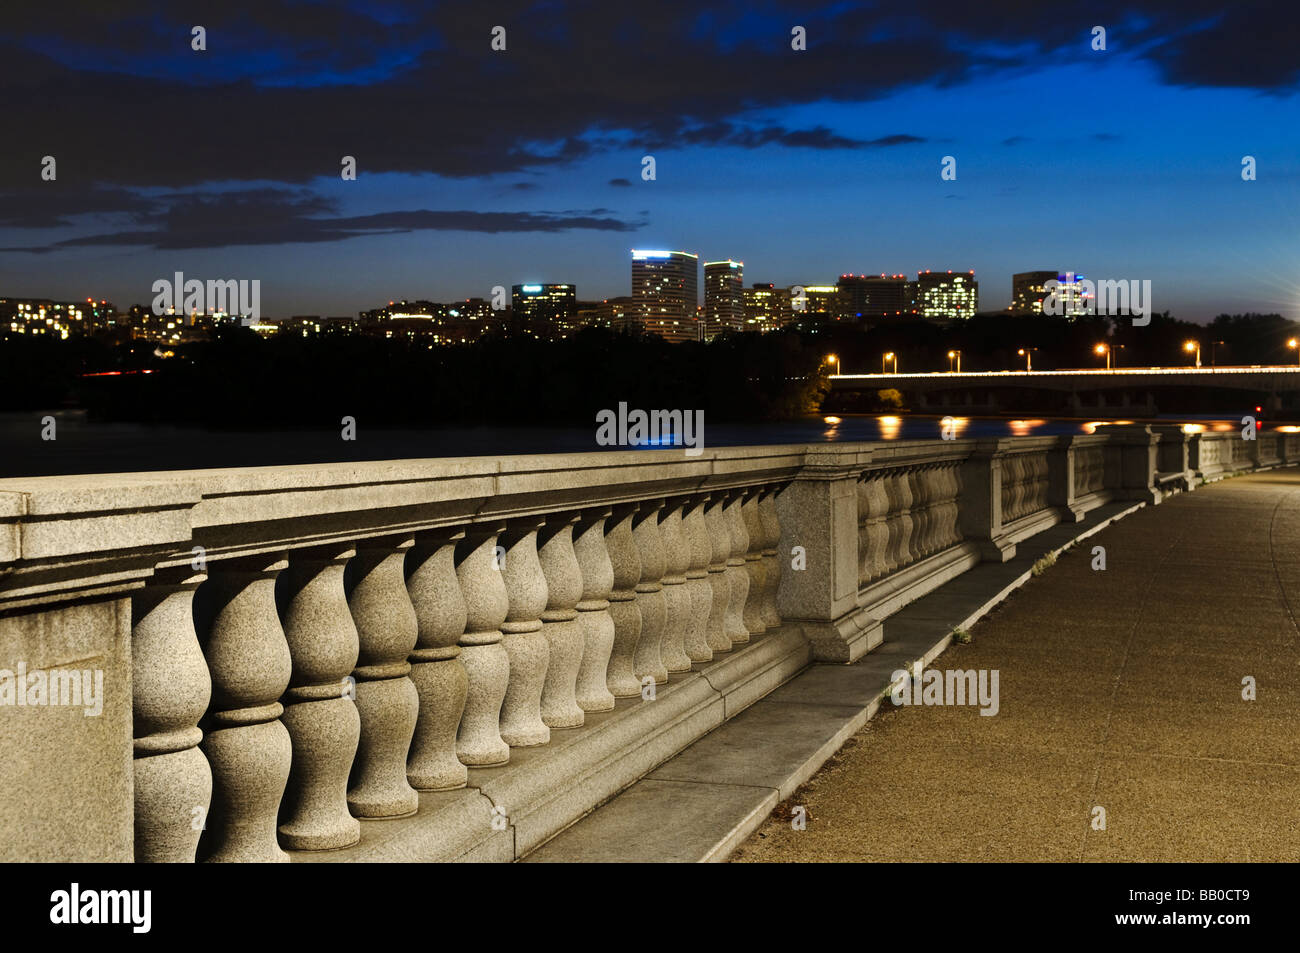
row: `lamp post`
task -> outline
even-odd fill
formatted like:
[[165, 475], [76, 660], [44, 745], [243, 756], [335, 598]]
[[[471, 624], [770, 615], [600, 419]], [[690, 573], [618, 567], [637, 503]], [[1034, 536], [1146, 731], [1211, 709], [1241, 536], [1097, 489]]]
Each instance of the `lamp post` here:
[[885, 353], [882, 357], [882, 374], [883, 376], [886, 372], [885, 366], [887, 361], [893, 361], [893, 373], [898, 374], [898, 367], [897, 356], [893, 351]]
[[834, 363], [836, 368], [836, 375], [842, 375], [842, 370], [839, 357], [835, 354], [831, 354], [826, 357], [826, 363]]
[[1226, 342], [1222, 340], [1212, 341], [1212, 368], [1217, 366], [1216, 353], [1217, 345], [1226, 345]]
[[1189, 353], [1195, 352], [1195, 367], [1199, 369], [1202, 365], [1201, 360], [1201, 346], [1199, 342], [1194, 340], [1188, 340], [1184, 345], [1184, 350]]
[[949, 350], [948, 355], [950, 366], [950, 373], [953, 372], [953, 365], [954, 357], [956, 360], [956, 372], [961, 373], [961, 350]]
[[[1112, 370], [1112, 354], [1116, 351], [1125, 349], [1125, 345], [1098, 343], [1094, 349], [1094, 353], [1099, 355], [1105, 354], [1107, 361], [1106, 370]], [[1118, 359], [1116, 355], [1115, 359], [1116, 363]]]
[[1032, 353], [1038, 350], [1038, 348], [1019, 348], [1018, 355], [1026, 357], [1026, 372], [1032, 372]]
[[1300, 359], [1300, 339], [1292, 338], [1287, 341], [1288, 348], [1297, 350], [1298, 361]]

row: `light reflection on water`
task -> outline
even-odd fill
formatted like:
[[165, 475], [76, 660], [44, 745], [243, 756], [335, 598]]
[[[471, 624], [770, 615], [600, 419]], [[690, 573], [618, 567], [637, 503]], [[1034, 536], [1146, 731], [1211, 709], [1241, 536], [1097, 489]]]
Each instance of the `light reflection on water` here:
[[[386, 430], [372, 425], [361, 429], [357, 441], [341, 441], [337, 427], [290, 431], [207, 431], [196, 428], [93, 422], [77, 411], [52, 411], [58, 422], [58, 441], [41, 441], [41, 413], [0, 413], [0, 478], [39, 475], [124, 472], [327, 463], [351, 461], [606, 451], [616, 448], [596, 444], [596, 427], [456, 427]], [[1050, 418], [1023, 419], [864, 414], [833, 417], [814, 416], [790, 421], [735, 424], [705, 420], [702, 449], [730, 446], [941, 439], [946, 425], [954, 438], [1037, 436], [1101, 432], [1108, 426], [1135, 422]], [[1240, 427], [1239, 416], [1216, 418], [1166, 417], [1153, 422], [1223, 433]], [[1278, 427], [1264, 422], [1264, 431], [1300, 432], [1297, 426]], [[673, 446], [671, 437], [660, 445]]]

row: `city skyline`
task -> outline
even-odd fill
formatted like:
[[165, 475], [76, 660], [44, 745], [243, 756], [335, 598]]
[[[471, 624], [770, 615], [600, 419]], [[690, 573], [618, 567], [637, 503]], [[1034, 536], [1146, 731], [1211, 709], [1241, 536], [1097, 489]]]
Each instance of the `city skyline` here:
[[[1201, 323], [1220, 313], [1297, 312], [1300, 178], [1294, 126], [1278, 120], [1300, 106], [1300, 68], [1288, 43], [1300, 13], [1246, 5], [1193, 17], [1184, 3], [1096, 4], [1030, 18], [1014, 3], [983, 8], [778, 4], [762, 9], [663, 4], [650, 11], [519, 3], [490, 13], [392, 3], [382, 12], [342, 9], [306, 19], [273, 2], [205, 12], [205, 49], [193, 50], [188, 15], [149, 3], [109, 12], [75, 2], [76, 16], [45, 8], [14, 11], [1, 42], [15, 90], [7, 105], [15, 143], [0, 162], [0, 289], [72, 300], [147, 301], [152, 280], [174, 273], [261, 280], [266, 314], [353, 313], [400, 296], [453, 300], [520, 283], [571, 282], [588, 301], [624, 295], [627, 248], [683, 248], [744, 258], [747, 273], [780, 286], [862, 269], [918, 271], [934, 265], [998, 276], [1067, 261], [1080, 273], [1152, 280], [1158, 307]], [[987, 283], [985, 311], [1010, 304], [1008, 282]], [[507, 48], [493, 50], [491, 30], [504, 22]], [[42, 179], [44, 157], [57, 159], [57, 179]], [[1106, 25], [1106, 49], [1094, 49], [1094, 24]], [[792, 49], [793, 27], [806, 29], [806, 50]], [[582, 63], [580, 70], [555, 71], [556, 60]], [[471, 103], [451, 90], [476, 89]], [[1243, 179], [1246, 156], [1258, 175]], [[941, 176], [950, 156], [956, 179]], [[183, 148], [158, 149], [171, 136]]]

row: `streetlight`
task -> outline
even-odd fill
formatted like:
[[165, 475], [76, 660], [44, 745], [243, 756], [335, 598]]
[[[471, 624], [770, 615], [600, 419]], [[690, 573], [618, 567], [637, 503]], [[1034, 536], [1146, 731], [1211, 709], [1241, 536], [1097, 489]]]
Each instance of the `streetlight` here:
[[886, 373], [885, 366], [887, 361], [893, 361], [893, 373], [898, 374], [898, 367], [897, 356], [893, 351], [885, 353], [882, 357], [882, 375]]
[[961, 350], [950, 350], [947, 355], [950, 363], [950, 374], [953, 370], [953, 360], [956, 359], [956, 372], [961, 373]]
[[1107, 370], [1112, 370], [1112, 355], [1114, 351], [1124, 349], [1125, 345], [1098, 343], [1094, 349], [1094, 353], [1099, 355], [1105, 354], [1107, 361]]
[[1201, 360], [1201, 346], [1199, 342], [1194, 340], [1188, 340], [1184, 345], [1184, 350], [1190, 353], [1195, 352], [1195, 367], [1199, 369], [1202, 365]]
[[1221, 340], [1212, 341], [1212, 367], [1217, 367], [1216, 353], [1217, 345], [1226, 345], [1226, 341]]
[[1019, 348], [1018, 355], [1026, 357], [1027, 364], [1026, 369], [1027, 372], [1032, 372], [1032, 353], [1037, 351], [1039, 348]]
[[1292, 338], [1287, 341], [1288, 348], [1297, 350], [1298, 359], [1300, 359], [1300, 339]]
[[840, 375], [842, 371], [840, 364], [840, 360], [837, 355], [831, 354], [826, 357], [826, 363], [834, 363], [836, 367], [836, 375]]

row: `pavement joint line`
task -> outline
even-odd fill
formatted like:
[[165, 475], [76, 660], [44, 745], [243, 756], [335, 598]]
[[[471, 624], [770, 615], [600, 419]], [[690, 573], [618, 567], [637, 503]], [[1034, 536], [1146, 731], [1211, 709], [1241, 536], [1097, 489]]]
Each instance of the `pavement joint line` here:
[[[1269, 555], [1275, 580], [1284, 606], [1290, 619], [1293, 632], [1300, 632], [1295, 615], [1283, 584], [1276, 556], [1274, 541], [1274, 531], [1276, 524], [1277, 514], [1285, 501], [1294, 498], [1295, 494], [1300, 491], [1294, 490], [1287, 494], [1280, 496], [1270, 515], [1267, 537]], [[1289, 647], [1295, 649], [1293, 638]]]
[[[1113, 677], [1110, 694], [1106, 701], [1106, 716], [1102, 731], [1101, 739], [1103, 746], [1108, 738], [1112, 725], [1115, 707], [1115, 701], [1141, 620], [1148, 603], [1151, 590], [1150, 586], [1139, 588], [1137, 605], [1134, 612], [1118, 667]], [[1148, 575], [1153, 578], [1186, 536], [1186, 526], [1180, 526], [1172, 541], [1165, 547], [1158, 560], [1148, 565]], [[1104, 758], [1099, 758], [1094, 765], [1093, 780], [1088, 795], [1089, 800], [1095, 805]], [[1091, 823], [1085, 823], [1080, 844], [1079, 862], [1083, 862], [1087, 852], [1088, 834], [1092, 827]]]

